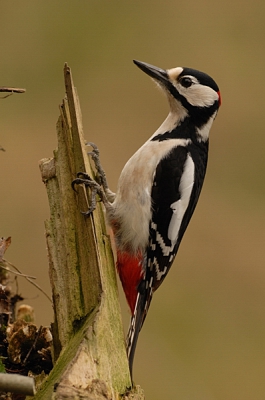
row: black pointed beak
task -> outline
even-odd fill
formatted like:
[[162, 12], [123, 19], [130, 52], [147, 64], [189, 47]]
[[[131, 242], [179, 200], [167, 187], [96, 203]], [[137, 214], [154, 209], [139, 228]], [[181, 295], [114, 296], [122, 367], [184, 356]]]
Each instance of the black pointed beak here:
[[162, 69], [144, 62], [133, 60], [133, 61], [141, 70], [147, 74], [152, 78], [159, 82], [160, 82], [165, 85], [168, 83], [168, 75], [166, 71]]

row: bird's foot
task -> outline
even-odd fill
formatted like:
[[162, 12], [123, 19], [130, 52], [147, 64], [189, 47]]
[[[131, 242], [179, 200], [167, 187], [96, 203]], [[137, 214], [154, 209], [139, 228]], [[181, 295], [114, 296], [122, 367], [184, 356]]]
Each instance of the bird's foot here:
[[78, 185], [83, 185], [87, 188], [88, 187], [91, 191], [91, 203], [87, 211], [81, 213], [88, 217], [95, 209], [97, 200], [96, 201], [96, 197], [98, 194], [100, 198], [105, 204], [105, 197], [104, 192], [102, 188], [99, 183], [94, 180], [86, 173], [82, 172], [78, 172], [77, 175], [77, 179], [73, 180], [71, 185], [74, 191], [76, 191], [75, 186]]
[[87, 142], [86, 144], [87, 146], [91, 146], [93, 150], [92, 151], [87, 153], [92, 159], [94, 163], [96, 170], [97, 174], [96, 176], [96, 180], [103, 188], [108, 187], [106, 178], [106, 174], [101, 164], [99, 155], [100, 155], [99, 149], [98, 148], [95, 144], [91, 142]]
[[91, 146], [93, 150], [90, 152], [88, 152], [88, 155], [90, 155], [94, 163], [96, 171], [96, 175], [95, 179], [98, 184], [102, 187], [108, 200], [112, 203], [116, 195], [109, 188], [107, 181], [106, 174], [101, 164], [99, 155], [100, 155], [99, 149], [98, 148], [95, 144], [91, 142], [87, 142], [86, 145]]

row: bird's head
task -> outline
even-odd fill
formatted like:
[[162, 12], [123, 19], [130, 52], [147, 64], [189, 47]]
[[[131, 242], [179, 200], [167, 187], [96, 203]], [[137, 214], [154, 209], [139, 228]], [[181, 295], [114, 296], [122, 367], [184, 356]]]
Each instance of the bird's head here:
[[221, 95], [217, 84], [209, 75], [194, 69], [183, 67], [178, 67], [166, 70], [154, 66], [143, 62], [134, 60], [134, 63], [142, 70], [155, 80], [155, 81], [167, 95], [172, 112], [175, 108], [180, 113], [182, 109], [183, 116], [188, 115], [194, 122], [197, 127], [202, 126], [207, 123], [209, 119], [215, 117], [221, 103]]

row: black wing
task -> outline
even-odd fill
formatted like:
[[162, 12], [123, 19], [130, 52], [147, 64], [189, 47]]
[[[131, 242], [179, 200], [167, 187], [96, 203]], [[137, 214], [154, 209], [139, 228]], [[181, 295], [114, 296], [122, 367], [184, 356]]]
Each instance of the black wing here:
[[184, 234], [197, 203], [204, 179], [207, 163], [208, 145], [200, 146], [188, 145], [190, 146], [177, 146], [158, 164], [154, 178], [152, 190], [152, 220], [150, 224], [150, 240], [146, 255], [146, 270], [145, 277], [139, 286], [137, 300], [135, 308], [127, 338], [127, 348], [131, 375], [134, 354], [139, 333], [151, 302], [153, 292], [159, 287], [167, 274], [173, 262], [182, 238]]

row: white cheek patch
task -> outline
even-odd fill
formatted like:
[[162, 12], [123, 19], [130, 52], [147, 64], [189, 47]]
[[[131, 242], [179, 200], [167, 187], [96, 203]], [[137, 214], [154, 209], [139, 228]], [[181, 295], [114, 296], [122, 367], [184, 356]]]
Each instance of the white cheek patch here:
[[199, 84], [194, 84], [191, 86], [187, 88], [183, 87], [179, 82], [175, 86], [179, 93], [186, 98], [189, 103], [193, 106], [200, 107], [208, 107], [214, 104], [214, 102], [218, 101], [219, 97], [217, 92], [211, 88], [207, 86]]

